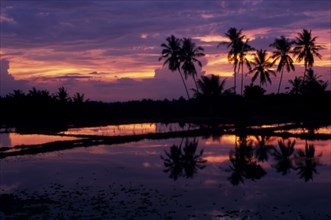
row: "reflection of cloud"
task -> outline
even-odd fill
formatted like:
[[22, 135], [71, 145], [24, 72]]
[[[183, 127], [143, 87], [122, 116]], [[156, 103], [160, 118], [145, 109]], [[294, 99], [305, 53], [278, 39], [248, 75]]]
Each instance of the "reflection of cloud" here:
[[9, 134], [10, 133], [0, 133], [0, 148], [3, 147], [11, 147], [11, 140]]

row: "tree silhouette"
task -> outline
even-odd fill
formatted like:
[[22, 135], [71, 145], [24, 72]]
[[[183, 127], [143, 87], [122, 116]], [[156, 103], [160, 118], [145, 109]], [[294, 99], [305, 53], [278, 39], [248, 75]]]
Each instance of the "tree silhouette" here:
[[289, 80], [289, 82], [292, 86], [292, 87], [289, 93], [293, 95], [301, 95], [302, 93], [303, 81], [302, 77], [297, 77], [297, 76], [293, 79], [295, 80]]
[[297, 155], [295, 159], [296, 164], [296, 168], [298, 171], [297, 175], [298, 174], [300, 178], [304, 179], [305, 181], [306, 182], [313, 179], [314, 174], [317, 174], [316, 166], [320, 165], [319, 158], [323, 155], [321, 154], [315, 156], [315, 145], [306, 143], [304, 151], [300, 149], [301, 150], [297, 150]]
[[219, 76], [217, 75], [213, 75], [213, 74], [208, 77], [209, 76], [202, 76], [201, 79], [198, 80], [197, 85], [199, 89], [200, 90], [195, 90], [195, 96], [204, 100], [209, 101], [213, 100], [214, 101], [218, 99], [223, 93], [224, 91], [225, 79], [224, 79], [221, 81]]
[[64, 87], [60, 87], [56, 93], [56, 95], [55, 95], [58, 101], [60, 101], [62, 103], [66, 103], [71, 100], [70, 99], [69, 95], [67, 91]]
[[170, 35], [172, 36], [166, 38], [167, 43], [162, 43], [161, 46], [163, 48], [161, 52], [161, 56], [159, 59], [160, 62], [163, 59], [165, 59], [163, 66], [167, 65], [169, 70], [173, 71], [171, 72], [178, 71], [180, 75], [188, 98], [189, 100], [190, 98], [186, 84], [181, 71], [181, 40], [177, 38], [173, 35]]
[[248, 44], [249, 40], [250, 39], [246, 39], [246, 41], [240, 41], [239, 48], [240, 49], [239, 56], [239, 62], [238, 73], [240, 69], [241, 66], [241, 95], [243, 95], [244, 73], [244, 63], [248, 64], [249, 62], [246, 57], [247, 53], [247, 52], [252, 51], [255, 49]]
[[225, 41], [219, 43], [218, 46], [226, 45], [229, 50], [228, 53], [227, 57], [229, 62], [232, 63], [233, 61], [234, 77], [234, 91], [236, 94], [236, 75], [238, 70], [237, 70], [240, 58], [239, 59], [239, 55], [241, 52], [243, 39], [245, 38], [245, 35], [242, 35], [242, 30], [239, 30], [239, 32], [236, 28], [232, 27], [228, 29], [228, 30], [225, 34], [225, 35], [229, 40], [229, 42]]
[[194, 42], [192, 42], [191, 38], [183, 38], [181, 51], [180, 56], [182, 64], [181, 68], [182, 68], [185, 77], [187, 78], [187, 76], [192, 76], [196, 86], [197, 91], [198, 87], [196, 79], [197, 72], [196, 71], [195, 64], [193, 63], [197, 63], [201, 68], [202, 67], [202, 63], [196, 58], [198, 58], [206, 55], [203, 53], [204, 49], [198, 45], [198, 48]]
[[77, 93], [76, 92], [72, 98], [72, 101], [75, 103], [83, 103], [85, 101], [84, 94], [82, 94], [78, 92]]
[[271, 166], [276, 169], [276, 171], [283, 174], [284, 175], [288, 174], [290, 171], [290, 170], [294, 169], [293, 161], [294, 153], [295, 139], [294, 141], [288, 140], [286, 144], [285, 144], [283, 140], [279, 140], [281, 141], [278, 141], [278, 148], [273, 148], [272, 156], [276, 162], [276, 163]]
[[317, 35], [316, 37], [312, 37], [311, 30], [309, 31], [305, 29], [304, 28], [300, 34], [299, 32], [296, 38], [294, 52], [297, 58], [296, 60], [299, 62], [304, 61], [304, 69], [305, 67], [304, 74], [304, 78], [308, 68], [312, 68], [314, 64], [314, 56], [317, 56], [320, 60], [322, 56], [318, 53], [318, 51], [323, 48], [321, 46], [316, 44]]
[[266, 50], [257, 50], [254, 56], [253, 61], [250, 61], [248, 65], [250, 70], [249, 73], [253, 73], [252, 82], [254, 82], [259, 76], [260, 82], [260, 86], [265, 85], [263, 84], [271, 83], [270, 75], [272, 75], [276, 76], [276, 72], [271, 69], [274, 63], [270, 61], [271, 57], [268, 57]]
[[176, 180], [182, 176], [188, 178], [193, 178], [194, 174], [195, 174], [200, 170], [205, 168], [206, 160], [202, 159], [203, 150], [197, 153], [198, 141], [194, 140], [190, 141], [186, 139], [183, 149], [182, 147], [182, 143], [179, 145], [175, 145], [171, 146], [169, 152], [165, 151], [165, 158], [161, 154], [161, 159], [162, 159], [165, 167], [164, 172], [166, 173], [170, 172], [169, 178]]
[[294, 65], [293, 64], [293, 60], [290, 55], [291, 52], [292, 54], [291, 47], [294, 42], [288, 39], [283, 36], [279, 37], [281, 38], [276, 38], [274, 42], [275, 43], [270, 44], [271, 47], [275, 48], [275, 52], [274, 50], [272, 58], [274, 59], [274, 63], [278, 61], [277, 72], [281, 73], [281, 75], [278, 87], [277, 93], [279, 94], [281, 86], [283, 75], [284, 70], [286, 67], [287, 72], [294, 71], [295, 69]]

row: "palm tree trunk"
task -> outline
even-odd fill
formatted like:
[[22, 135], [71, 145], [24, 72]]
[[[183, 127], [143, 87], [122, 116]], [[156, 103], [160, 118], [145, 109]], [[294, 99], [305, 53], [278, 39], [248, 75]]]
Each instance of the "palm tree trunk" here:
[[241, 83], [241, 97], [243, 94], [243, 84], [244, 82], [243, 83], [244, 79], [243, 81], [244, 75], [244, 70], [243, 72], [244, 68], [244, 62], [242, 62], [241, 67], [242, 72]]
[[237, 64], [234, 64], [234, 94], [236, 94], [236, 74], [237, 68]]
[[283, 76], [283, 71], [284, 71], [282, 68], [280, 80], [278, 88], [278, 93], [277, 91], [278, 95], [280, 93], [280, 89]]
[[195, 83], [197, 93], [198, 91], [199, 93], [199, 91], [196, 79], [195, 74], [193, 74], [193, 78]]
[[189, 101], [190, 98], [186, 84], [181, 72], [179, 68], [178, 70], [179, 72], [183, 83], [185, 88], [185, 90]]

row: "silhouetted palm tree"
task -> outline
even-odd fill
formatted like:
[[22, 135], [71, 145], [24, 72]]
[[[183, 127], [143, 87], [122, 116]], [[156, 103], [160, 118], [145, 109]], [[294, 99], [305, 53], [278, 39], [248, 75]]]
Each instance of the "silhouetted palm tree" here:
[[73, 97], [72, 96], [72, 101], [75, 103], [83, 103], [85, 101], [84, 96], [84, 94], [78, 93], [79, 92], [75, 93]]
[[249, 39], [246, 39], [246, 41], [241, 41], [239, 46], [240, 50], [239, 55], [239, 62], [238, 73], [241, 65], [241, 95], [243, 95], [244, 73], [244, 63], [248, 64], [249, 61], [246, 58], [247, 52], [252, 51], [255, 49], [248, 44]]
[[197, 91], [198, 89], [196, 78], [197, 72], [195, 67], [195, 63], [196, 63], [201, 67], [202, 67], [202, 63], [196, 58], [198, 58], [206, 55], [203, 53], [204, 49], [198, 45], [198, 48], [194, 42], [192, 42], [191, 38], [185, 38], [184, 37], [180, 55], [182, 64], [182, 66], [181, 67], [186, 78], [188, 77], [186, 76], [192, 76], [196, 86]]
[[297, 76], [293, 79], [295, 80], [289, 80], [289, 82], [292, 86], [292, 87], [289, 93], [293, 95], [298, 95], [302, 94], [302, 91], [303, 81], [302, 77], [297, 77]]
[[201, 79], [198, 80], [197, 85], [199, 89], [200, 90], [195, 90], [195, 96], [199, 98], [201, 98], [205, 100], [214, 100], [220, 97], [223, 93], [225, 81], [225, 79], [224, 79], [221, 81], [219, 76], [217, 75], [210, 75], [209, 77], [207, 76], [202, 76]]
[[276, 76], [276, 75], [275, 71], [271, 69], [274, 63], [270, 61], [271, 57], [268, 57], [266, 50], [257, 50], [255, 55], [254, 56], [253, 61], [250, 61], [248, 65], [250, 70], [249, 73], [253, 73], [252, 82], [254, 82], [259, 76], [260, 80], [260, 86], [265, 85], [263, 84], [271, 83], [270, 75], [272, 75]]
[[315, 156], [315, 148], [313, 144], [310, 144], [306, 143], [304, 151], [300, 149], [300, 150], [297, 151], [296, 164], [296, 168], [298, 171], [298, 175], [306, 181], [313, 180], [313, 175], [317, 173], [316, 166], [320, 165], [319, 158], [323, 155], [321, 154]]
[[283, 140], [279, 140], [281, 141], [278, 141], [278, 150], [277, 148], [273, 148], [272, 156], [276, 162], [276, 163], [272, 165], [276, 170], [276, 171], [285, 175], [289, 173], [291, 169], [294, 169], [293, 160], [294, 147], [296, 142], [295, 141], [288, 140], [286, 144], [285, 144]]
[[190, 98], [187, 87], [185, 81], [181, 72], [181, 40], [177, 38], [173, 35], [170, 35], [172, 36], [166, 38], [167, 43], [162, 43], [161, 46], [163, 48], [161, 52], [161, 56], [159, 59], [160, 62], [163, 59], [165, 59], [163, 66], [167, 65], [169, 70], [173, 71], [171, 72], [178, 71], [181, 77], [188, 99]]
[[277, 72], [281, 73], [281, 75], [280, 79], [277, 93], [279, 94], [283, 76], [284, 68], [286, 68], [287, 72], [294, 71], [295, 69], [294, 65], [293, 64], [293, 60], [290, 55], [290, 53], [292, 53], [291, 49], [293, 42], [283, 36], [279, 37], [281, 38], [276, 38], [274, 42], [275, 43], [270, 44], [270, 46], [275, 48], [276, 49], [273, 53], [272, 59], [273, 58], [275, 63], [276, 62], [278, 61]]
[[236, 75], [238, 70], [237, 69], [239, 62], [240, 59], [239, 56], [240, 53], [242, 48], [242, 42], [245, 37], [245, 35], [242, 35], [242, 30], [239, 30], [239, 32], [236, 28], [232, 27], [228, 29], [228, 30], [225, 34], [225, 36], [231, 41], [227, 42], [220, 42], [218, 46], [226, 45], [229, 50], [228, 53], [228, 61], [232, 63], [233, 61], [234, 75], [234, 91], [236, 94]]
[[297, 58], [298, 63], [299, 62], [304, 61], [304, 69], [305, 67], [304, 74], [304, 78], [305, 76], [306, 71], [307, 73], [308, 68], [312, 68], [314, 64], [314, 56], [316, 56], [320, 59], [321, 59], [321, 55], [317, 52], [322, 48], [321, 46], [316, 44], [317, 35], [316, 37], [312, 37], [311, 32], [311, 30], [309, 31], [305, 29], [304, 28], [300, 34], [299, 32], [296, 38], [294, 52]]
[[62, 86], [63, 87], [58, 88], [58, 92], [57, 90], [56, 95], [57, 100], [61, 102], [62, 103], [66, 103], [71, 100], [70, 99], [70, 98], [68, 93], [66, 89]]

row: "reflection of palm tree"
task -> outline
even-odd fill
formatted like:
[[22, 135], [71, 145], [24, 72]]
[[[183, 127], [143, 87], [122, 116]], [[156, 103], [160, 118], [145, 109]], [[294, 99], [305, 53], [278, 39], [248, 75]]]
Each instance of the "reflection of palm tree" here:
[[295, 69], [294, 65], [293, 64], [293, 60], [289, 54], [291, 53], [291, 47], [293, 43], [293, 42], [283, 36], [279, 37], [281, 38], [276, 38], [274, 42], [270, 46], [275, 48], [276, 49], [273, 53], [272, 59], [273, 58], [275, 63], [277, 60], [278, 62], [277, 72], [281, 72], [280, 80], [277, 93], [279, 93], [283, 76], [284, 68], [286, 68], [287, 72], [294, 71]]
[[274, 147], [272, 155], [275, 158], [273, 159], [277, 162], [271, 166], [275, 168], [277, 172], [281, 173], [284, 175], [289, 173], [291, 169], [294, 169], [293, 162], [292, 162], [294, 150], [295, 140], [294, 141], [288, 140], [286, 144], [285, 145], [284, 141], [280, 140], [279, 142], [278, 140], [278, 149]]
[[189, 95], [187, 87], [182, 74], [180, 66], [181, 62], [180, 58], [181, 54], [181, 40], [177, 38], [173, 35], [170, 35], [172, 36], [166, 38], [167, 43], [162, 43], [161, 46], [163, 48], [161, 54], [162, 54], [158, 61], [165, 59], [163, 65], [168, 65], [168, 69], [172, 71], [172, 72], [177, 71], [178, 71], [180, 75], [186, 91], [188, 99], [190, 98]]
[[315, 148], [313, 144], [310, 144], [306, 143], [305, 147], [305, 151], [301, 150], [297, 150], [297, 155], [295, 159], [296, 164], [296, 168], [298, 171], [298, 175], [306, 181], [306, 182], [313, 179], [313, 175], [317, 173], [316, 166], [320, 165], [319, 158], [320, 158], [322, 154], [315, 156]]
[[241, 51], [241, 48], [242, 42], [245, 37], [245, 35], [242, 35], [242, 30], [239, 30], [239, 32], [236, 28], [232, 27], [225, 33], [225, 36], [231, 41], [229, 42], [222, 42], [217, 46], [226, 45], [228, 49], [229, 47], [228, 56], [228, 60], [229, 62], [233, 62], [234, 74], [234, 91], [236, 94], [236, 79], [237, 69], [239, 61], [239, 55]]
[[190, 75], [191, 76], [192, 76], [196, 86], [197, 91], [198, 87], [196, 79], [197, 72], [194, 63], [196, 63], [201, 67], [202, 67], [202, 63], [196, 58], [204, 56], [206, 55], [203, 52], [204, 49], [201, 46], [197, 47], [195, 43], [192, 42], [191, 38], [184, 38], [183, 40], [183, 44], [181, 50], [181, 55], [182, 69], [185, 76], [186, 77]]
[[183, 176], [187, 178], [193, 178], [194, 174], [195, 174], [200, 170], [205, 168], [206, 160], [202, 159], [203, 150], [197, 153], [198, 141], [195, 140], [191, 141], [186, 140], [184, 147], [182, 149], [182, 142], [179, 146], [175, 145], [171, 146], [169, 152], [165, 151], [166, 157], [160, 156], [163, 160], [165, 168], [164, 171], [166, 173], [170, 172], [169, 178], [176, 180], [178, 177]]
[[267, 54], [266, 50], [257, 50], [252, 62], [247, 63], [249, 64], [249, 69], [250, 69], [249, 73], [253, 73], [252, 82], [254, 82], [257, 78], [258, 76], [260, 79], [260, 86], [265, 85], [263, 84], [271, 83], [270, 75], [272, 75], [276, 76], [276, 72], [271, 69], [273, 65], [273, 62], [270, 61], [270, 57], [267, 56]]
[[314, 56], [316, 56], [321, 59], [321, 55], [317, 52], [323, 48], [319, 45], [316, 45], [316, 41], [317, 37], [312, 37], [311, 33], [311, 29], [310, 31], [303, 29], [301, 33], [298, 33], [298, 37], [296, 37], [296, 42], [295, 40], [296, 47], [294, 48], [294, 52], [297, 57], [297, 61], [302, 62], [300, 61], [304, 60], [304, 66], [305, 70], [304, 71], [304, 76], [306, 72], [307, 72], [308, 68], [312, 68], [314, 64]]
[[244, 181], [244, 179], [249, 179], [255, 181], [253, 180], [259, 179], [265, 175], [266, 171], [258, 164], [253, 159], [253, 148], [251, 144], [246, 139], [240, 138], [239, 141], [239, 146], [236, 146], [234, 151], [230, 151], [229, 155], [229, 159], [231, 164], [229, 167], [231, 172], [232, 172], [229, 178], [228, 179], [233, 185], [237, 185], [241, 182], [242, 184]]
[[257, 140], [257, 144], [255, 146], [255, 157], [258, 161], [265, 162], [263, 161], [268, 161], [269, 157], [270, 150], [273, 148], [273, 145], [268, 144], [271, 140], [270, 136], [266, 136], [262, 135], [260, 136], [255, 136], [256, 140]]

